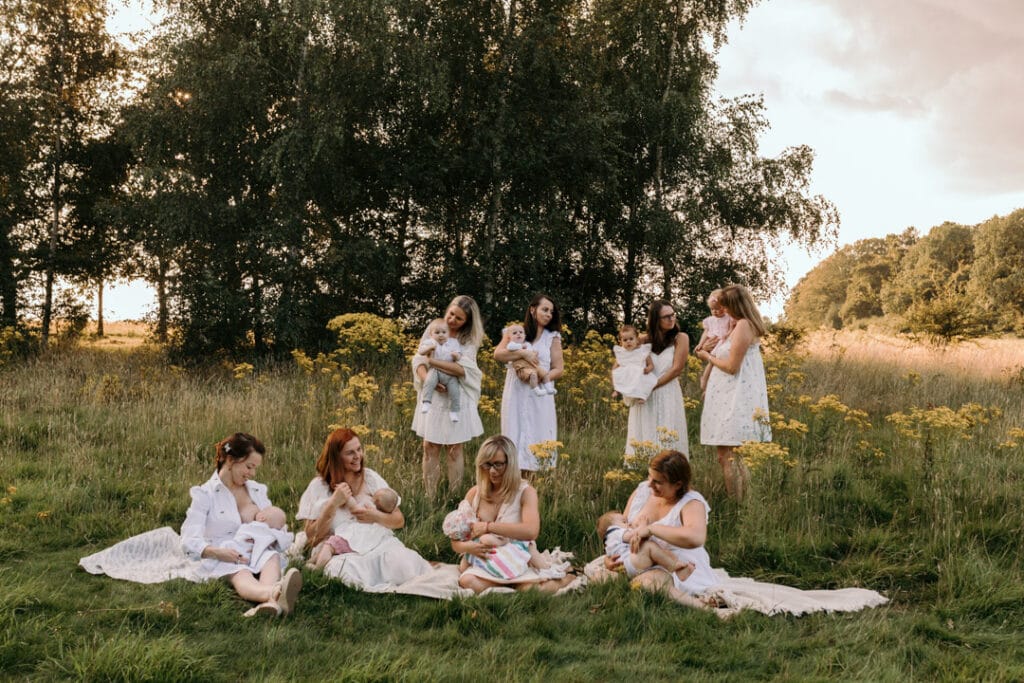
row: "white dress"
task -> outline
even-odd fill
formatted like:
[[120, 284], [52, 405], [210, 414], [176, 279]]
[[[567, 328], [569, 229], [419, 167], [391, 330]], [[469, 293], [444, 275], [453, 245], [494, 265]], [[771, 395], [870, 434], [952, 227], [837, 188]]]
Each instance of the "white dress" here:
[[651, 351], [651, 344], [643, 344], [634, 349], [630, 350], [618, 345], [613, 346], [613, 350], [618, 366], [612, 370], [612, 376], [613, 388], [623, 396], [624, 403], [629, 407], [638, 399], [645, 400], [649, 397], [657, 382], [658, 376], [656, 372], [644, 373], [646, 360]]
[[[634, 454], [633, 441], [649, 441], [654, 444], [655, 454], [664, 449], [677, 450], [688, 457], [688, 439], [686, 418], [681, 386], [678, 378], [654, 390], [644, 404], [635, 404], [630, 407], [625, 452], [628, 456]], [[654, 369], [651, 374], [655, 377], [659, 377], [666, 373], [673, 364], [676, 345], [671, 344], [658, 354], [651, 354]], [[659, 432], [658, 427], [662, 427], [668, 431]], [[675, 432], [674, 438], [670, 432]]]
[[[459, 422], [452, 422], [449, 415], [449, 400], [447, 394], [435, 391], [429, 410], [426, 414], [415, 409], [411, 428], [419, 437], [430, 443], [448, 445], [464, 443], [483, 433], [483, 425], [477, 409], [481, 393], [482, 373], [477, 365], [476, 357], [478, 349], [476, 345], [466, 344], [461, 347], [461, 356], [458, 363], [465, 370], [465, 375], [458, 380], [461, 388]], [[416, 371], [419, 366], [427, 364], [427, 357], [417, 354], [412, 357], [413, 382], [417, 395], [417, 407], [422, 403], [422, 383]], [[429, 327], [420, 343], [429, 338]]]
[[[530, 444], [557, 440], [557, 421], [553, 394], [537, 395], [528, 384], [519, 379], [511, 363], [507, 363], [507, 369], [501, 404], [501, 433], [512, 440], [517, 447], [520, 470], [537, 471], [542, 467], [529, 449]], [[537, 352], [539, 365], [546, 371], [551, 368], [551, 346], [555, 338], [561, 339], [559, 333], [544, 329], [539, 337], [533, 344], [533, 350]], [[545, 466], [553, 468], [557, 462], [557, 453]]]
[[[736, 373], [731, 375], [713, 366], [708, 380], [701, 420], [701, 444], [713, 446], [738, 446], [747, 441], [771, 441], [770, 426], [755, 419], [755, 413], [761, 412], [766, 420], [769, 412], [765, 373], [759, 342], [755, 341], [748, 348]], [[711, 352], [717, 358], [727, 358], [732, 344], [732, 335]]]
[[[711, 566], [710, 557], [703, 546], [695, 548], [685, 548], [674, 546], [655, 536], [653, 541], [684, 562], [693, 563], [695, 567], [694, 571], [685, 581], [681, 581], [672, 573], [672, 577], [675, 588], [693, 595], [698, 595], [717, 584], [718, 580]], [[686, 504], [694, 500], [700, 501], [704, 508], [706, 523], [711, 508], [700, 493], [690, 490], [680, 499], [664, 517], [650, 523], [674, 527], [682, 527], [681, 515], [682, 509]], [[627, 518], [631, 523], [652, 495], [648, 482], [644, 481], [635, 490], [631, 507], [627, 514]]]
[[[332, 524], [333, 533], [347, 539], [351, 536], [363, 540], [371, 536], [376, 537], [376, 544], [371, 547], [362, 547], [360, 551], [332, 557], [323, 571], [328, 576], [339, 579], [347, 585], [369, 592], [383, 592], [432, 570], [432, 566], [416, 552], [405, 547], [390, 529], [376, 524], [364, 524], [357, 521], [346, 509], [337, 511]], [[299, 508], [296, 519], [316, 520], [332, 494], [326, 483], [318, 475], [309, 484], [300, 499]], [[387, 487], [386, 481], [370, 468], [364, 468], [364, 480], [362, 493], [372, 496], [378, 489]], [[319, 546], [312, 550], [311, 556], [315, 556]], [[376, 527], [361, 531], [361, 527]]]

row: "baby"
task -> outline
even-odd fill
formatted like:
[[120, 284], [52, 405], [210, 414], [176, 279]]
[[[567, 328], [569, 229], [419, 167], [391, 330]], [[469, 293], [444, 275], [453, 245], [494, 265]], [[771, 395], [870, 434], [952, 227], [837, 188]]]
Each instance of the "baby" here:
[[[520, 380], [529, 384], [536, 395], [541, 396], [557, 393], [553, 381], [546, 380], [547, 374], [540, 366], [535, 353], [531, 359], [519, 359], [512, 361], [512, 367]], [[526, 341], [525, 327], [519, 324], [512, 324], [504, 331], [509, 335], [510, 340], [506, 348], [510, 351], [525, 350], [532, 350], [531, 344]]]
[[643, 404], [650, 395], [658, 381], [658, 377], [653, 372], [654, 368], [651, 356], [651, 344], [639, 344], [639, 336], [636, 328], [631, 325], [623, 325], [619, 331], [619, 344], [613, 347], [615, 360], [612, 371], [613, 396], [621, 395], [626, 405]]
[[471, 564], [482, 569], [499, 579], [510, 579], [519, 576], [529, 567], [539, 570], [551, 568], [551, 563], [537, 548], [534, 542], [511, 539], [491, 533], [485, 533], [475, 539], [471, 538], [471, 522], [479, 521], [472, 507], [467, 501], [463, 500], [456, 509], [448, 514], [443, 521], [442, 530], [450, 539], [462, 541], [474, 540], [494, 550], [487, 559], [465, 554], [461, 559], [459, 568], [460, 572], [465, 571]]
[[[693, 353], [702, 350], [712, 350], [717, 343], [723, 341], [731, 332], [737, 322], [725, 310], [720, 303], [719, 299], [722, 292], [722, 289], [715, 289], [710, 294], [707, 301], [711, 315], [702, 320], [703, 332]], [[702, 392], [706, 389], [708, 379], [712, 367], [709, 362], [702, 373], [700, 384]]]
[[[397, 507], [399, 500], [398, 493], [389, 488], [381, 488], [376, 491], [372, 497], [368, 495], [350, 496], [344, 507], [351, 513], [360, 510], [364, 510], [372, 506], [381, 512], [387, 514], [393, 511]], [[326, 566], [333, 556], [354, 552], [349, 540], [339, 535], [331, 535], [325, 540], [313, 561], [308, 564], [311, 569], [321, 569]]]
[[631, 553], [629, 541], [633, 538], [633, 531], [623, 513], [612, 510], [599, 517], [597, 524], [597, 531], [604, 541], [607, 557], [620, 557], [625, 573], [631, 578], [656, 565], [674, 573], [682, 582], [695, 571], [695, 564], [681, 561], [670, 552], [656, 543], [644, 540], [636, 553]]
[[[439, 318], [432, 321], [429, 331], [430, 337], [422, 342], [418, 350], [419, 355], [430, 356], [439, 361], [458, 361], [461, 356], [461, 346], [456, 338], [449, 338], [449, 329], [444, 319]], [[449, 417], [452, 422], [459, 422], [461, 388], [458, 378], [432, 367], [428, 372], [422, 390], [421, 413], [429, 412], [436, 385], [440, 384], [445, 385], [449, 399]]]
[[222, 545], [237, 551], [245, 560], [250, 569], [255, 572], [259, 571], [260, 558], [265, 551], [284, 552], [291, 546], [295, 536], [286, 530], [286, 513], [279, 507], [269, 506], [258, 511], [253, 521], [240, 525], [233, 538]]

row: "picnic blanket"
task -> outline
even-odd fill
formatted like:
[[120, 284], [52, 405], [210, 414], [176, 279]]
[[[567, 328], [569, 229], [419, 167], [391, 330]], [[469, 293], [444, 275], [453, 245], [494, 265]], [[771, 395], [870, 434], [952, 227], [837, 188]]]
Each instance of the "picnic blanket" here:
[[[815, 612], [850, 612], [886, 604], [889, 600], [876, 591], [860, 588], [847, 588], [831, 590], [803, 590], [788, 586], [758, 581], [743, 577], [731, 577], [724, 569], [714, 568], [717, 584], [704, 593], [710, 597], [714, 597], [730, 611], [749, 609], [770, 616], [781, 614], [791, 614], [797, 616]], [[605, 569], [603, 555], [585, 565], [584, 573], [593, 581], [598, 582], [617, 578], [622, 575]]]

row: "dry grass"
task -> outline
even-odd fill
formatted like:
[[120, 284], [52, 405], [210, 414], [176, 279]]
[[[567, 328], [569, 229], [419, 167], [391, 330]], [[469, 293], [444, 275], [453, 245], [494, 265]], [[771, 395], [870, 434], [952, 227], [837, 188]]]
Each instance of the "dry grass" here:
[[922, 374], [945, 373], [967, 377], [1003, 380], [1024, 377], [1024, 338], [981, 339], [946, 347], [929, 346], [901, 337], [866, 331], [817, 331], [808, 336], [807, 349], [810, 355], [821, 360], [835, 360], [842, 358], [857, 363], [882, 363]]
[[139, 321], [117, 321], [104, 323], [104, 337], [95, 337], [96, 323], [91, 321], [86, 328], [84, 332], [85, 337], [84, 344], [91, 347], [103, 349], [118, 349], [135, 348], [149, 342], [151, 337], [152, 329], [150, 325]]

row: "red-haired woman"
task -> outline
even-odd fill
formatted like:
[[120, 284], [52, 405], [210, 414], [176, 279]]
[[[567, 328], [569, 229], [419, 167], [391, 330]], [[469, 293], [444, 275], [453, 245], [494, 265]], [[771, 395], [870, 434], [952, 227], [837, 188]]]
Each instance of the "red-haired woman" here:
[[[371, 497], [379, 490], [388, 488], [388, 484], [378, 473], [364, 465], [364, 452], [359, 438], [351, 429], [339, 428], [329, 434], [316, 464], [317, 474], [301, 496], [297, 518], [305, 521], [306, 543], [316, 557], [319, 545], [333, 535], [347, 539], [353, 552], [335, 555], [325, 568], [325, 573], [351, 586], [373, 592], [385, 590], [431, 570], [431, 566], [417, 553], [405, 547], [392, 531], [404, 527], [404, 517], [397, 504], [391, 512], [385, 513], [371, 505], [348, 510], [348, 499]], [[375, 525], [369, 530], [360, 525]]]
[[181, 529], [182, 549], [191, 557], [202, 560], [198, 573], [203, 578], [227, 577], [238, 594], [245, 599], [259, 604], [245, 616], [290, 614], [303, 581], [300, 574], [294, 567], [281, 577], [287, 561], [282, 553], [267, 549], [259, 557], [247, 558], [229, 545], [241, 524], [255, 521], [258, 512], [271, 506], [266, 486], [252, 480], [266, 452], [262, 442], [249, 434], [237, 433], [216, 444], [216, 471], [206, 483], [190, 490], [192, 501]]

